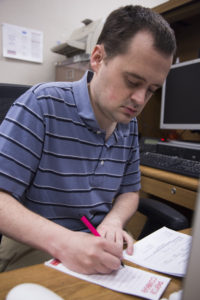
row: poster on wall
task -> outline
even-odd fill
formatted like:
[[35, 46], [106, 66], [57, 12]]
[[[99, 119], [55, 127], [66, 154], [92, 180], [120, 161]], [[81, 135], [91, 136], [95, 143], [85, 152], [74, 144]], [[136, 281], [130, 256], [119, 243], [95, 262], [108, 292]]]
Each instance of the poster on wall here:
[[14, 25], [3, 23], [2, 26], [2, 34], [3, 56], [9, 58], [24, 60], [33, 62], [38, 63], [43, 63], [43, 32]]

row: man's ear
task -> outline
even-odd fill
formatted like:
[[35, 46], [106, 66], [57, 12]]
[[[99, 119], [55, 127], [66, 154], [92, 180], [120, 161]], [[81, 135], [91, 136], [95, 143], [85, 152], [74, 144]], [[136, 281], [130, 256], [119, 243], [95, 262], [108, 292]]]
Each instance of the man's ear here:
[[91, 55], [90, 59], [90, 63], [91, 67], [94, 72], [97, 72], [103, 60], [104, 56], [104, 47], [103, 45], [99, 45], [97, 44], [94, 48]]

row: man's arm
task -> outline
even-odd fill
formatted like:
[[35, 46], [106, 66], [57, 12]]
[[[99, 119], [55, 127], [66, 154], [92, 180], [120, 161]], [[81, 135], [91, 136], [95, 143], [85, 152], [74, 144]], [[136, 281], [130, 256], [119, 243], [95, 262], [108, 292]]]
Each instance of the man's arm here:
[[108, 273], [119, 268], [122, 255], [122, 251], [120, 247], [116, 247], [115, 243], [107, 240], [101, 237], [96, 237], [90, 234], [81, 232], [74, 232], [63, 227], [40, 216], [27, 209], [8, 193], [0, 191], [0, 232], [12, 238], [48, 253], [53, 257], [58, 259], [69, 268], [77, 272], [89, 274], [96, 273]]
[[113, 207], [98, 227], [98, 230], [101, 235], [102, 236], [111, 241], [113, 241], [123, 249], [124, 240], [127, 244], [127, 253], [132, 255], [133, 251], [133, 240], [131, 236], [125, 231], [123, 229], [129, 220], [136, 211], [138, 207], [139, 199], [139, 192], [130, 192], [119, 195], [114, 202]]

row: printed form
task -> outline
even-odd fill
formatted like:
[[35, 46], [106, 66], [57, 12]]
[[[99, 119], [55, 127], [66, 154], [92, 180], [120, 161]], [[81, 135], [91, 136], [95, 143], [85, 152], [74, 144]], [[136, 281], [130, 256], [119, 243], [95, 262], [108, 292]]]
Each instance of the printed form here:
[[86, 275], [74, 272], [65, 267], [62, 263], [55, 259], [51, 259], [50, 261], [45, 262], [45, 265], [48, 266], [72, 276], [85, 280], [92, 283], [100, 285], [118, 292], [129, 294], [141, 297], [148, 299], [156, 300], [160, 299], [161, 296], [169, 283], [171, 279], [167, 277], [162, 276], [148, 272], [135, 268], [125, 265], [125, 267], [121, 267], [120, 269], [109, 274]]
[[167, 227], [163, 227], [142, 239], [134, 244], [134, 252], [132, 256], [128, 256], [124, 250], [124, 259], [135, 263], [142, 266], [159, 272], [181, 277], [185, 275], [186, 271], [188, 258], [189, 256], [192, 238], [191, 236], [169, 229]]

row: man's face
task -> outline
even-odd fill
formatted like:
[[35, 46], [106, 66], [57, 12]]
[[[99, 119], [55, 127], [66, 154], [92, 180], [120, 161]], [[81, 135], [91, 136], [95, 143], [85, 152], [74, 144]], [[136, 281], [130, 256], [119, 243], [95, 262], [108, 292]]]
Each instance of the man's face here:
[[125, 54], [116, 56], [106, 61], [106, 54], [103, 45], [97, 45], [94, 50], [91, 56], [91, 65], [94, 72], [94, 76], [91, 82], [90, 87], [91, 100], [96, 117], [99, 123], [100, 127], [104, 127], [109, 126], [115, 123], [129, 123], [133, 117], [137, 116], [142, 110], [156, 90], [161, 87], [167, 75], [172, 62], [172, 56], [167, 56], [162, 54], [153, 48], [153, 40], [150, 34], [146, 32], [139, 32], [131, 41], [128, 50]]

